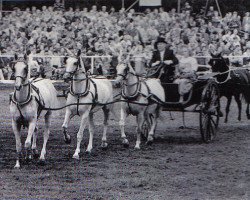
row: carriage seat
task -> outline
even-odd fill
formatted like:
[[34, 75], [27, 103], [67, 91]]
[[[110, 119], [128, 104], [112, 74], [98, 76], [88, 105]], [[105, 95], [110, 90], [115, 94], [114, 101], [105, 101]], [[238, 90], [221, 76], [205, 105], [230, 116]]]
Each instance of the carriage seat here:
[[168, 102], [178, 102], [180, 98], [179, 90], [178, 87], [179, 87], [177, 83], [162, 83], [163, 89], [164, 87], [165, 97], [165, 101]]

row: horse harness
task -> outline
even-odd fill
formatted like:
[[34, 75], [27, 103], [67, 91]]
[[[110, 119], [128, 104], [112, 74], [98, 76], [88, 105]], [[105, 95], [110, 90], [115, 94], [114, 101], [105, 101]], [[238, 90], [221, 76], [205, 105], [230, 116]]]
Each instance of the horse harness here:
[[[85, 79], [80, 79], [80, 81], [86, 80], [86, 87], [84, 92], [80, 93], [75, 93], [73, 90], [73, 86], [72, 82], [70, 88], [69, 92], [72, 96], [77, 97], [77, 115], [80, 116], [79, 112], [80, 98], [83, 97], [88, 96], [86, 95], [91, 94], [93, 100], [92, 105], [91, 111], [92, 109], [93, 111], [93, 109], [98, 103], [98, 96], [96, 83], [90, 78], [86, 77]], [[91, 84], [89, 83], [92, 83], [95, 89], [95, 92], [94, 93], [90, 91], [90, 86]], [[76, 79], [71, 80], [73, 81]]]
[[[28, 104], [34, 97], [35, 99], [35, 100], [38, 104], [37, 118], [39, 118], [40, 115], [43, 109], [44, 107], [45, 109], [45, 103], [43, 98], [40, 93], [39, 88], [32, 84], [33, 82], [37, 82], [41, 80], [42, 79], [38, 80], [33, 79], [32, 81], [22, 85], [23, 87], [27, 86], [29, 87], [29, 91], [26, 100], [21, 102], [17, 100], [16, 96], [16, 92], [10, 94], [9, 104], [10, 102], [14, 103], [17, 107], [21, 117], [20, 120], [24, 123], [25, 119], [24, 115], [22, 113], [21, 108]], [[33, 90], [37, 95], [37, 96], [33, 94], [32, 93]], [[24, 125], [25, 127], [25, 124], [23, 124]]]
[[[142, 96], [149, 100], [149, 104], [153, 102], [154, 100], [150, 98], [153, 96], [153, 95], [148, 85], [145, 80], [140, 80], [138, 76], [133, 73], [129, 72], [127, 72], [126, 75], [121, 74], [117, 74], [123, 77], [123, 80], [125, 80], [128, 73], [130, 73], [135, 76], [136, 76], [138, 81], [137, 82], [130, 85], [123, 83], [122, 91], [121, 92], [121, 96], [126, 102], [128, 107], [129, 113], [134, 114], [132, 110], [130, 105], [132, 102], [137, 100], [139, 96]], [[137, 85], [136, 90], [134, 93], [135, 94], [129, 95], [129, 96], [125, 94], [125, 86], [135, 86], [133, 85]], [[147, 89], [147, 91], [148, 95], [145, 94], [141, 92], [142, 84], [144, 84]]]

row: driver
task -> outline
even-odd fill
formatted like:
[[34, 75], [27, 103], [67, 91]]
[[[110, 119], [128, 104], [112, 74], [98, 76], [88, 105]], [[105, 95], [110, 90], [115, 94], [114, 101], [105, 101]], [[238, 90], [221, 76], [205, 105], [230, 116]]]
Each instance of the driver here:
[[[169, 48], [170, 46], [165, 40], [164, 38], [158, 38], [158, 39], [155, 44], [155, 48], [157, 49], [153, 52], [152, 58], [150, 62], [150, 66], [153, 67], [158, 67], [158, 68], [160, 71], [160, 72], [159, 76], [157, 72], [155, 75], [157, 78], [157, 74], [160, 79], [162, 83], [171, 83], [174, 81], [175, 71], [175, 64], [176, 66], [179, 62], [178, 60], [171, 49]], [[159, 68], [161, 68], [161, 70], [160, 69]]]

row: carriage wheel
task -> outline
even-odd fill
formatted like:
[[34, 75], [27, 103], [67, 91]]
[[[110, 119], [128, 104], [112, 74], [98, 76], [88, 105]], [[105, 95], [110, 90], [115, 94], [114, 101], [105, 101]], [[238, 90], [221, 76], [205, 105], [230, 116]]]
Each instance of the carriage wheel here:
[[200, 130], [202, 138], [202, 139], [205, 143], [209, 143], [210, 142], [216, 137], [216, 133], [218, 128], [220, 114], [220, 97], [219, 90], [217, 85], [214, 81], [210, 81], [205, 87], [202, 93], [200, 108]]
[[149, 129], [149, 124], [147, 120], [146, 119], [143, 123], [142, 127], [142, 131], [141, 134], [142, 140], [146, 141], [148, 139]]

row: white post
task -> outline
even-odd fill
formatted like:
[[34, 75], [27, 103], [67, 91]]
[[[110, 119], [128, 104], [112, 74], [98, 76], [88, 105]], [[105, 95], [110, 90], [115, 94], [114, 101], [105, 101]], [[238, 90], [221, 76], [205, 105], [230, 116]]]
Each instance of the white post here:
[[126, 0], [122, 0], [122, 8], [125, 8], [125, 2], [124, 1]]
[[180, 15], [181, 12], [181, 0], [178, 0], [177, 11]]
[[94, 57], [91, 57], [91, 74], [95, 73], [94, 72]]
[[0, 10], [2, 16], [3, 4], [3, 0], [0, 0]]

